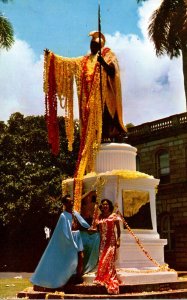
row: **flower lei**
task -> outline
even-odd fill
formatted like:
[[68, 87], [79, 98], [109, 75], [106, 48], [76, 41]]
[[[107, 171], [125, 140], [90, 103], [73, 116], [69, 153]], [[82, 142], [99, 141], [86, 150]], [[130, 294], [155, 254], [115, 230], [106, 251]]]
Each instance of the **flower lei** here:
[[[99, 63], [96, 61], [93, 66], [93, 70], [88, 70], [88, 61], [90, 58], [90, 54], [82, 58], [66, 58], [55, 55], [51, 52], [45, 53], [44, 64], [44, 91], [46, 95], [46, 119], [47, 121], [49, 142], [52, 147], [52, 153], [56, 155], [59, 153], [59, 130], [57, 120], [57, 96], [61, 105], [65, 110], [65, 122], [66, 134], [68, 141], [68, 148], [71, 152], [73, 141], [73, 131], [74, 127], [73, 122], [73, 78], [76, 77], [77, 89], [79, 94], [81, 109], [82, 120], [81, 139], [80, 147], [74, 178], [74, 209], [80, 211], [81, 206], [82, 184], [84, 175], [86, 171], [89, 172], [94, 170], [94, 166], [96, 153], [101, 142], [102, 128], [102, 118], [105, 98], [107, 98], [107, 84], [105, 79], [102, 83], [104, 99], [103, 103], [101, 103], [100, 87], [100, 80]], [[101, 55], [105, 56], [110, 50], [109, 48], [104, 48]], [[107, 78], [105, 72], [102, 73], [103, 78]]]
[[52, 153], [56, 156], [59, 152], [59, 128], [57, 118], [57, 106], [56, 87], [56, 83], [54, 73], [54, 56], [52, 53], [50, 56], [50, 65], [48, 65], [47, 60], [47, 55], [49, 55], [50, 54], [45, 54], [45, 60], [44, 62], [45, 66], [45, 70], [47, 70], [48, 76], [47, 81], [44, 82], [44, 87], [47, 91], [45, 98], [45, 110], [48, 133], [48, 141], [51, 146]]
[[50, 292], [45, 295], [45, 299], [64, 299], [65, 293], [63, 292], [56, 291], [54, 292]]
[[[106, 97], [103, 97], [103, 103], [101, 103], [100, 85], [100, 64], [97, 62], [95, 62], [93, 70], [88, 70], [88, 63], [91, 56], [92, 55], [88, 55], [83, 58], [82, 62], [81, 83], [81, 88], [80, 90], [82, 110], [81, 112], [83, 119], [83, 127], [81, 133], [81, 141], [76, 169], [74, 176], [74, 208], [76, 211], [80, 211], [81, 205], [82, 185], [85, 171], [90, 172], [94, 171], [94, 165], [97, 152], [101, 143], [102, 129], [102, 122], [103, 110]], [[106, 80], [103, 80], [102, 85], [103, 89], [102, 94], [106, 95], [107, 86], [106, 85]], [[104, 48], [102, 52], [103, 57], [111, 50], [108, 48]], [[107, 73], [102, 72], [102, 76]]]
[[50, 51], [44, 55], [44, 67], [43, 80], [44, 82], [43, 87], [45, 95], [46, 117], [48, 131], [49, 141], [52, 147], [52, 153], [56, 156], [59, 152], [59, 132], [57, 120], [57, 96], [61, 106], [64, 110], [65, 114], [65, 125], [66, 135], [68, 142], [68, 150], [72, 152], [72, 146], [74, 139], [74, 132], [73, 109], [73, 82], [76, 71], [81, 61], [82, 57], [74, 58], [63, 58], [59, 56], [55, 55]]
[[[83, 58], [82, 65], [81, 81], [82, 83], [81, 89], [82, 101], [82, 108], [83, 124], [81, 132], [81, 138], [79, 151], [74, 178], [74, 208], [76, 211], [80, 211], [81, 207], [82, 183], [86, 168], [92, 170], [93, 168], [95, 154], [101, 141], [102, 116], [102, 110], [100, 98], [96, 93], [97, 88], [99, 80], [99, 63], [96, 63], [92, 73], [88, 75], [88, 70], [87, 66], [90, 55], [88, 55]], [[96, 119], [99, 115], [100, 120]]]
[[145, 255], [158, 269], [158, 271], [173, 271], [173, 270], [169, 268], [168, 264], [164, 264], [162, 265], [157, 262], [149, 253], [144, 247], [139, 238], [137, 237], [128, 224], [119, 210], [117, 204], [115, 204], [115, 211], [117, 215], [119, 215], [120, 218], [123, 224], [124, 224], [128, 231], [134, 238], [137, 244], [142, 251]]

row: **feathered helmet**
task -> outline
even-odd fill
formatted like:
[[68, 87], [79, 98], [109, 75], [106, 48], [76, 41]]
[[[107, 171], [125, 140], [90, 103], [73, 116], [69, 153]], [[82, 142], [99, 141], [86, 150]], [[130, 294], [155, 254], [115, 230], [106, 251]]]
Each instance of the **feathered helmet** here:
[[105, 44], [105, 36], [101, 33], [100, 33], [97, 31], [93, 31], [89, 33], [89, 37], [90, 35], [92, 37], [92, 41], [94, 41], [98, 43], [99, 43], [99, 37], [101, 37], [101, 48], [103, 48]]

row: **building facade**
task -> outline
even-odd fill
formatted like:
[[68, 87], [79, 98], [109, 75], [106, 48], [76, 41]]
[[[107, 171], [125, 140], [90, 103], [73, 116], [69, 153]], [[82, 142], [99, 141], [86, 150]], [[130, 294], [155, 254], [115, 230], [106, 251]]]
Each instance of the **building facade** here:
[[137, 170], [148, 174], [160, 179], [156, 199], [157, 220], [158, 230], [161, 238], [167, 238], [168, 242], [167, 246], [165, 248], [165, 260], [169, 265], [169, 266], [178, 270], [187, 270], [187, 113], [183, 113], [133, 127], [128, 128], [128, 143], [137, 148]]

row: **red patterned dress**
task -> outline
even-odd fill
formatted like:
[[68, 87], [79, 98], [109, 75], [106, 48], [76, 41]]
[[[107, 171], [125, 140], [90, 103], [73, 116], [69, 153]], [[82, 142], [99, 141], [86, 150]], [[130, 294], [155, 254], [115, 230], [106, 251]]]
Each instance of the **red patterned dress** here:
[[117, 247], [116, 242], [116, 237], [114, 228], [115, 226], [115, 221], [122, 220], [114, 213], [112, 213], [108, 218], [104, 218], [99, 220], [98, 221], [99, 230], [101, 238], [100, 244], [99, 257], [98, 268], [96, 277], [94, 281], [94, 283], [103, 285], [106, 287], [109, 294], [119, 294], [119, 288], [120, 280], [118, 279], [115, 267], [116, 251]]

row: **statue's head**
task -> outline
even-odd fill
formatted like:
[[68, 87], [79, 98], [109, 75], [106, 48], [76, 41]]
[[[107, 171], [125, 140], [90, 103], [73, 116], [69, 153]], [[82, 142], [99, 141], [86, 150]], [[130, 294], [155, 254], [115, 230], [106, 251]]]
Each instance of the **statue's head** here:
[[100, 42], [99, 44], [100, 40], [98, 39], [101, 39], [101, 48], [103, 48], [105, 44], [105, 36], [101, 33], [100, 33], [97, 31], [93, 31], [89, 33], [89, 37], [90, 36], [92, 37], [90, 45], [91, 51], [94, 55], [95, 54], [100, 50]]

